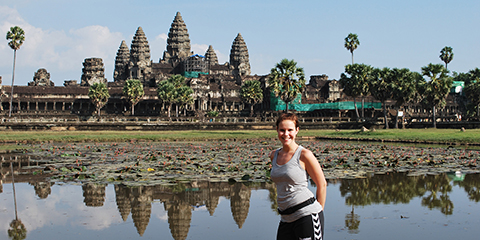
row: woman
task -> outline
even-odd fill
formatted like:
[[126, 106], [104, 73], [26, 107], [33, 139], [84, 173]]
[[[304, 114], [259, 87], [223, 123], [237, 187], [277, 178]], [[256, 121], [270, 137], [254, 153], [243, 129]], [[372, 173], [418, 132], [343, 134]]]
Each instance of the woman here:
[[[299, 130], [299, 124], [297, 116], [291, 113], [284, 113], [277, 119], [276, 126], [278, 138], [282, 144], [282, 148], [275, 150], [270, 153], [270, 158], [272, 162], [271, 179], [275, 182], [277, 189], [277, 196], [278, 210], [281, 215], [281, 219], [277, 233], [277, 240], [284, 240], [313, 239], [311, 240], [323, 239], [323, 232], [324, 218], [323, 213], [326, 197], [326, 181], [322, 170], [316, 158], [311, 151], [304, 148], [296, 143], [295, 139]], [[308, 174], [317, 185], [316, 194], [316, 201], [313, 193], [308, 188]]]

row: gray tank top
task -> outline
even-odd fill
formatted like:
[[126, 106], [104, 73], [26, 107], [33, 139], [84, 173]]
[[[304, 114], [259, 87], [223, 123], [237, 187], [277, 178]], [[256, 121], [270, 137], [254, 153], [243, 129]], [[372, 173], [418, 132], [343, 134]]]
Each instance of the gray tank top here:
[[[285, 165], [277, 165], [277, 159], [278, 153], [281, 149], [276, 150], [272, 161], [271, 178], [277, 186], [277, 202], [279, 210], [284, 210], [288, 208], [299, 204], [315, 196], [308, 188], [308, 176], [306, 170], [304, 170], [300, 164], [300, 157], [303, 147], [299, 145], [291, 159]], [[314, 203], [302, 208], [291, 214], [287, 215], [281, 215], [281, 221], [286, 222], [292, 222], [304, 216], [322, 211], [322, 207], [316, 200]]]

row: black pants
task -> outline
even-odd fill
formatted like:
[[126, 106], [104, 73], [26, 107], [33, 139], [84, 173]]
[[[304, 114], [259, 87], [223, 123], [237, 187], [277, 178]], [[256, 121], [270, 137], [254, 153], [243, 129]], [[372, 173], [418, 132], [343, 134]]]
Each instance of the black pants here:
[[278, 229], [277, 236], [277, 240], [307, 240], [323, 240], [324, 226], [324, 215], [322, 210], [320, 213], [312, 214], [301, 218], [293, 222], [289, 223], [284, 222], [280, 222]]

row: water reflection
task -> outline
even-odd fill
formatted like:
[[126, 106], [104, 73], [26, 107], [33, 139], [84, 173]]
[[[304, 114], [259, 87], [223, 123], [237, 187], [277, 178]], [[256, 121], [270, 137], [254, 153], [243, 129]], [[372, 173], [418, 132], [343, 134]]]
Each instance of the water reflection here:
[[477, 174], [467, 174], [469, 175], [465, 175], [463, 180], [461, 181], [454, 181], [454, 185], [458, 186], [464, 189], [468, 196], [470, 201], [479, 202], [480, 200], [480, 186], [479, 175]]
[[[186, 239], [188, 234], [194, 208], [202, 206], [206, 207], [210, 215], [213, 215], [218, 204], [220, 197], [224, 197], [230, 200], [230, 207], [233, 218], [238, 227], [241, 229], [248, 215], [252, 189], [267, 189], [274, 190], [272, 184], [268, 183], [246, 184], [242, 183], [214, 182], [188, 182], [175, 185], [141, 186], [134, 187], [122, 185], [115, 185], [115, 191], [117, 207], [124, 222], [131, 212], [133, 221], [140, 236], [143, 235], [149, 223], [151, 212], [151, 202], [160, 200], [168, 214], [168, 221], [171, 232], [174, 239]], [[84, 191], [85, 199], [87, 196]]]
[[371, 175], [362, 179], [347, 179], [341, 180], [340, 188], [341, 196], [345, 198], [346, 205], [352, 206], [351, 212], [346, 214], [345, 221], [345, 227], [352, 233], [358, 233], [358, 229], [360, 224], [360, 217], [355, 212], [355, 206], [363, 206], [375, 204], [391, 204], [408, 203], [414, 198], [421, 197], [421, 205], [431, 210], [438, 209], [443, 215], [453, 215], [454, 204], [450, 198], [452, 190], [452, 180], [454, 185], [463, 188], [468, 195], [470, 200], [480, 202], [480, 174], [463, 174], [458, 172], [456, 173], [445, 173], [417, 176], [408, 176], [408, 173], [400, 173], [376, 175]]
[[340, 190], [342, 197], [345, 197], [345, 203], [352, 206], [352, 212], [354, 212], [354, 207], [381, 203], [388, 204], [409, 203], [411, 199], [418, 197], [422, 197], [422, 206], [426, 206], [430, 209], [440, 209], [442, 213], [449, 215], [453, 213], [453, 204], [450, 199], [448, 194], [452, 191], [452, 186], [446, 173], [432, 175], [412, 176], [408, 176], [408, 173], [402, 173], [388, 174], [380, 175], [371, 175], [362, 179], [345, 179], [341, 181]]
[[[276, 204], [276, 193], [274, 185], [270, 183], [241, 183], [193, 181], [172, 183], [152, 186], [136, 186], [120, 184], [112, 185], [97, 183], [81, 184], [82, 200], [85, 207], [102, 209], [106, 206], [109, 185], [113, 190], [117, 214], [123, 223], [128, 222], [130, 216], [139, 237], [144, 236], [148, 226], [152, 219], [154, 203], [161, 203], [167, 215], [167, 220], [171, 237], [176, 240], [188, 239], [195, 210], [204, 207], [210, 216], [214, 216], [222, 198], [230, 201], [230, 213], [238, 229], [242, 229], [246, 223], [250, 210], [252, 198], [252, 191], [261, 190], [268, 191], [266, 199], [266, 206], [272, 214], [271, 221], [278, 222], [279, 217], [275, 214]], [[469, 200], [475, 202], [480, 202], [480, 174], [444, 173], [409, 176], [407, 171], [403, 173], [372, 174], [362, 179], [341, 179], [329, 180], [329, 184], [337, 188], [342, 200], [349, 209], [342, 213], [336, 212], [336, 208], [328, 208], [331, 222], [336, 214], [343, 217], [343, 225], [349, 234], [359, 235], [362, 223], [367, 217], [358, 212], [356, 208], [374, 205], [410, 204], [411, 200], [418, 199], [421, 206], [433, 211], [438, 211], [446, 217], [454, 214], [453, 188], [457, 187], [465, 192]], [[51, 199], [52, 187], [63, 187], [37, 177], [30, 167], [37, 164], [19, 155], [2, 155], [0, 172], [1, 176], [0, 193], [3, 193], [3, 185], [11, 183], [13, 192], [12, 199], [15, 210], [15, 219], [9, 223], [7, 234], [10, 239], [27, 239], [27, 229], [20, 219], [17, 213], [17, 198], [15, 190], [15, 182], [27, 183], [32, 186], [38, 201], [51, 201], [55, 204], [59, 201], [56, 196]], [[5, 199], [7, 195], [0, 195]], [[328, 188], [331, 194], [332, 187]], [[401, 218], [410, 218], [402, 215]], [[34, 234], [33, 239], [37, 239]]]
[[[4, 162], [5, 162], [5, 165], [9, 164], [10, 166], [10, 172], [2, 172], [2, 182], [4, 177], [5, 176], [9, 174], [11, 176], [11, 180], [13, 192], [13, 196], [14, 206], [15, 217], [11, 222], [9, 226], [11, 226], [10, 227], [7, 232], [10, 239], [17, 240], [21, 240], [26, 238], [27, 236], [27, 230], [22, 222], [19, 218], [18, 215], [17, 206], [17, 202], [15, 186], [15, 182], [14, 163], [19, 162], [17, 161], [13, 161], [11, 158], [10, 161], [3, 161], [2, 162], [2, 171], [4, 166]], [[3, 184], [1, 190], [3, 191]]]

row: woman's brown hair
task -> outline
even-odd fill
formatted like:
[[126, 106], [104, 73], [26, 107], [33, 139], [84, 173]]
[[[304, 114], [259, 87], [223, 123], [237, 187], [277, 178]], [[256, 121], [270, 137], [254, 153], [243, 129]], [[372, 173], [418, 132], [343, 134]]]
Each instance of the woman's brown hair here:
[[299, 123], [298, 118], [295, 114], [291, 113], [282, 113], [278, 118], [276, 122], [276, 125], [277, 129], [279, 125], [282, 121], [286, 120], [290, 120], [294, 122], [295, 126], [295, 128], [297, 128], [299, 127]]

